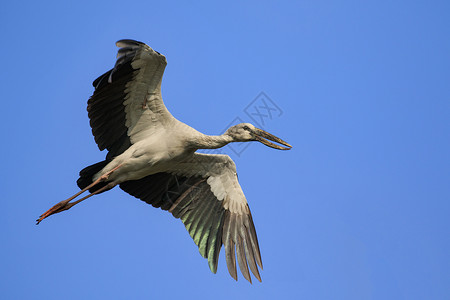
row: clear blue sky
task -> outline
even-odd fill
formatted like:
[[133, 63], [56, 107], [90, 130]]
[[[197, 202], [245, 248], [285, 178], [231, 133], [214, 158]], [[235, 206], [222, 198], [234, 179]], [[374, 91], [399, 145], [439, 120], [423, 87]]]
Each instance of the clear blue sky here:
[[[0, 13], [2, 69], [0, 73], [3, 127], [0, 217], [0, 294], [5, 299], [276, 299], [450, 299], [450, 251], [450, 1], [299, 1], [295, 4], [258, 1], [217, 5], [207, 1], [190, 4], [166, 1], [10, 1], [3, 3]], [[213, 275], [180, 221], [116, 189], [93, 198], [36, 226], [34, 220], [44, 211], [77, 191], [75, 182], [80, 168], [104, 159], [105, 153], [99, 152], [91, 134], [85, 104], [93, 89], [90, 82], [114, 65], [116, 52], [115, 41], [126, 37], [141, 40], [166, 56], [168, 61], [162, 89], [165, 103], [174, 116], [206, 134], [218, 134], [235, 118], [254, 123], [244, 110], [262, 90], [282, 111], [266, 120], [265, 128], [295, 146], [290, 152], [278, 151], [253, 143], [239, 156], [225, 148], [237, 164], [240, 181], [252, 210], [263, 257], [262, 283], [248, 284], [240, 274], [237, 283], [228, 274], [222, 250], [217, 275]]]

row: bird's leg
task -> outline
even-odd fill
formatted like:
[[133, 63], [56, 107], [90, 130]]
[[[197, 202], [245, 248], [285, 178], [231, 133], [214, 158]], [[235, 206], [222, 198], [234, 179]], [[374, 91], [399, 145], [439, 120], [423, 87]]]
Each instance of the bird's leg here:
[[41, 215], [37, 221], [37, 225], [38, 224], [44, 219], [51, 215], [64, 211], [69, 209], [75, 205], [89, 198], [94, 195], [102, 192], [109, 189], [113, 188], [116, 184], [116, 183], [111, 182], [109, 183], [103, 187], [78, 200], [73, 202], [68, 202], [70, 201], [69, 199], [62, 201], [54, 206], [42, 215]]
[[100, 177], [95, 181], [91, 184], [74, 195], [69, 198], [58, 203], [51, 208], [43, 214], [36, 220], [38, 224], [44, 219], [51, 215], [70, 209], [71, 207], [92, 196], [99, 193], [112, 188], [117, 184], [111, 182], [94, 192], [78, 200], [71, 203], [69, 202], [71, 201], [83, 193], [96, 185], [101, 182], [106, 181], [109, 177], [111, 173], [118, 169], [122, 165], [119, 165], [110, 171]]

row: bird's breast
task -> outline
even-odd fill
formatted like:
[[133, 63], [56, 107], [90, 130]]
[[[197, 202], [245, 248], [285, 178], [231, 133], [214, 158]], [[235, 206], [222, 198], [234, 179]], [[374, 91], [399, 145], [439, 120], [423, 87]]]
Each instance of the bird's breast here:
[[165, 137], [154, 137], [134, 144], [122, 154], [114, 159], [111, 166], [116, 165], [123, 165], [117, 170], [113, 179], [118, 182], [122, 182], [130, 180], [137, 180], [149, 175], [169, 170], [171, 166], [191, 155], [194, 151], [186, 148], [180, 139], [166, 135]]

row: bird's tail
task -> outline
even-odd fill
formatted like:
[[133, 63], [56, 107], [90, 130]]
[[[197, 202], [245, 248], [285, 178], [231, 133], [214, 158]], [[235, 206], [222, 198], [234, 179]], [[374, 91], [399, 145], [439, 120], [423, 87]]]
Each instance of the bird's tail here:
[[[80, 189], [83, 189], [90, 185], [93, 181], [92, 179], [94, 175], [103, 169], [109, 162], [108, 160], [104, 160], [104, 161], [99, 162], [89, 166], [81, 170], [79, 174], [80, 178], [77, 180], [77, 184]], [[100, 182], [88, 190], [90, 191], [88, 192], [92, 193], [103, 187], [108, 183], [106, 182]]]

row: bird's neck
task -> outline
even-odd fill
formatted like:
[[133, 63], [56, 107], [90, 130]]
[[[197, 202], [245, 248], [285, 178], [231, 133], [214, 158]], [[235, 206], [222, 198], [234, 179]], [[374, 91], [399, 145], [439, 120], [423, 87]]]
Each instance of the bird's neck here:
[[198, 149], [213, 149], [220, 148], [224, 146], [233, 141], [232, 137], [226, 134], [218, 135], [219, 136], [211, 135], [207, 135], [201, 134], [201, 136], [200, 136], [193, 141], [193, 146]]

